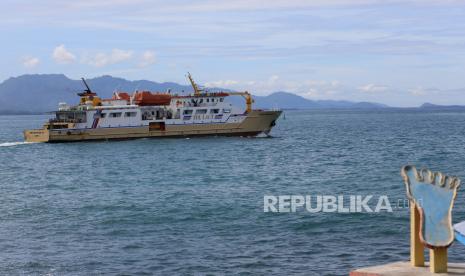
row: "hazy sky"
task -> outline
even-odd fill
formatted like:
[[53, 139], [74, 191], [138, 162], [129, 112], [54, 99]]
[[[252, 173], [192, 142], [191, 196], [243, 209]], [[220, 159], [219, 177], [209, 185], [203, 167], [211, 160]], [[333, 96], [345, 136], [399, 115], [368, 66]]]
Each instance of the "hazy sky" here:
[[200, 84], [250, 91], [261, 96], [276, 91], [290, 91], [311, 99], [341, 99], [355, 101], [375, 101], [397, 106], [413, 106], [427, 101], [442, 104], [465, 104], [465, 1], [431, 0], [391, 1], [349, 0], [278, 0], [260, 1], [256, 0], [214, 1], [79, 0], [71, 1], [46, 0], [40, 1], [2, 0], [0, 4], [0, 27], [2, 39], [0, 49], [0, 80], [28, 73], [63, 73], [72, 78], [93, 77], [108, 74], [133, 80], [140, 79], [186, 83], [185, 74], [189, 70]]

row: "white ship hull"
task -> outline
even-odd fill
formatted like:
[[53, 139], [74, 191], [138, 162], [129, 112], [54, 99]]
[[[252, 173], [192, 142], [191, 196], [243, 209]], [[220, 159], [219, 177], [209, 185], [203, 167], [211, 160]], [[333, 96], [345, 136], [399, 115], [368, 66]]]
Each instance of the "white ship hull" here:
[[124, 139], [170, 137], [210, 136], [255, 136], [261, 133], [269, 133], [274, 125], [276, 120], [280, 115], [282, 111], [251, 111], [241, 122], [233, 123], [228, 122], [220, 123], [178, 124], [164, 125], [164, 129], [150, 129], [150, 126], [103, 127], [97, 128], [74, 129], [76, 128], [50, 130], [46, 129], [28, 130], [24, 131], [25, 140], [29, 142], [63, 142], [80, 141], [101, 140]]
[[[159, 137], [174, 137], [214, 135], [221, 136], [253, 136], [263, 133], [268, 134], [280, 115], [282, 111], [265, 111], [252, 109], [253, 98], [248, 92], [228, 92], [202, 93], [189, 75], [195, 93], [190, 95], [172, 95], [168, 93], [153, 93], [146, 91], [136, 92], [132, 96], [123, 92], [114, 94], [112, 99], [100, 99], [96, 93], [92, 92], [86, 83], [87, 91], [77, 94], [81, 97], [79, 105], [71, 107], [64, 103], [60, 104], [55, 118], [46, 123], [42, 129], [24, 130], [25, 141], [32, 142], [57, 142], [142, 138]], [[244, 97], [246, 104], [246, 109], [242, 111], [226, 101], [227, 97], [237, 95]]]

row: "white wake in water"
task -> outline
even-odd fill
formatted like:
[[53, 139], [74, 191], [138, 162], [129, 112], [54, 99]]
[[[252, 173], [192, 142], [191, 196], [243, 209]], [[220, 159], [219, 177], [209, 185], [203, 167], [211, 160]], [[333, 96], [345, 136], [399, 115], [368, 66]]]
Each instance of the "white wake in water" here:
[[30, 144], [34, 144], [36, 142], [7, 142], [3, 143], [0, 143], [0, 147], [8, 147], [20, 145]]

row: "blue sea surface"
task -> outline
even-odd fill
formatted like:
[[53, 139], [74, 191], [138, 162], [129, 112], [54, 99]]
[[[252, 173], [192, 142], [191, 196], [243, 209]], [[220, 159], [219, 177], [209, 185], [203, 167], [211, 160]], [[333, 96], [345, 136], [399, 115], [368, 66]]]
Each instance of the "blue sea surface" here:
[[[22, 144], [22, 129], [39, 128], [48, 116], [0, 116], [0, 275], [99, 275], [103, 274], [154, 275], [346, 275], [355, 268], [409, 259], [409, 208], [395, 205], [406, 200], [404, 185], [400, 176], [400, 167], [409, 163], [465, 178], [465, 111], [424, 111], [403, 109], [363, 110], [286, 111], [272, 132], [273, 138], [238, 138], [143, 139], [113, 142], [95, 142], [52, 144]], [[366, 213], [309, 213], [302, 209], [294, 213], [264, 213], [263, 199], [264, 195], [359, 195], [388, 196], [394, 212]], [[454, 208], [454, 222], [465, 221], [465, 191], [459, 191]], [[455, 243], [449, 250], [449, 261], [465, 261], [465, 246]]]

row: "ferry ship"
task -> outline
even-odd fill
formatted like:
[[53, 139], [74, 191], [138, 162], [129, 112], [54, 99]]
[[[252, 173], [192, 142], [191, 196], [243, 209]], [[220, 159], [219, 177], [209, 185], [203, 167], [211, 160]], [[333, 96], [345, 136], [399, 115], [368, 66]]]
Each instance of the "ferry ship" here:
[[[86, 88], [84, 92], [78, 93], [80, 100], [78, 105], [70, 106], [65, 103], [60, 103], [53, 119], [45, 123], [42, 129], [24, 130], [24, 137], [27, 142], [61, 142], [124, 139], [162, 137], [219, 136], [256, 136], [262, 133], [268, 135], [281, 114], [280, 110], [262, 110], [252, 109], [253, 99], [249, 92], [209, 92], [199, 88], [189, 73], [188, 78], [195, 93], [184, 95], [165, 93], [154, 93], [147, 91], [137, 91], [130, 95], [125, 92], [115, 92], [111, 99], [102, 99], [94, 92], [90, 88], [84, 79], [82, 79]], [[237, 108], [227, 101], [227, 97], [236, 95], [244, 97], [246, 106], [245, 111]]]

